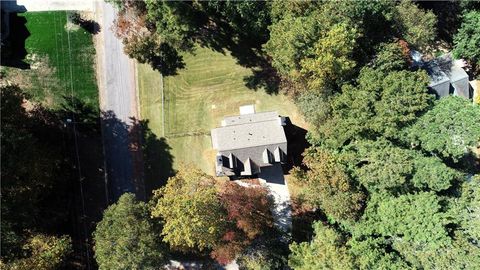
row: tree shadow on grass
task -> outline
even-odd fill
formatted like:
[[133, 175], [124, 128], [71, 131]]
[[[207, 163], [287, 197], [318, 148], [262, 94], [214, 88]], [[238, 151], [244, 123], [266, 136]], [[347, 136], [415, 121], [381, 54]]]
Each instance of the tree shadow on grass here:
[[[2, 211], [8, 213], [8, 219], [2, 220], [2, 227], [5, 221], [16, 225], [15, 230], [21, 236], [26, 230], [56, 235], [67, 234], [72, 237], [74, 254], [69, 258], [68, 264], [77, 268], [85, 267], [89, 263], [93, 263], [93, 244], [91, 236], [107, 205], [104, 177], [104, 162], [98, 110], [84, 104], [81, 100], [66, 98], [62, 107], [53, 109], [39, 104], [26, 106], [31, 97], [15, 85], [11, 89], [2, 87], [2, 154], [9, 163], [2, 163], [2, 189], [7, 190], [2, 196]], [[22, 142], [22, 147], [12, 149], [16, 142]], [[16, 162], [16, 158], [21, 158], [21, 162]]]
[[174, 175], [175, 172], [173, 168], [173, 157], [170, 152], [171, 148], [167, 143], [165, 138], [160, 138], [155, 135], [149, 127], [149, 121], [147, 120], [137, 121], [137, 125], [141, 134], [141, 142], [143, 155], [145, 187], [147, 199], [151, 196], [153, 191], [165, 185], [169, 177]]
[[82, 18], [80, 13], [75, 11], [74, 12], [70, 12], [68, 17], [71, 22], [79, 26], [89, 33], [94, 35], [98, 34], [101, 30], [101, 27], [96, 21]]
[[257, 33], [253, 33], [244, 28], [243, 32], [233, 28], [232, 26], [221, 19], [209, 18], [215, 22], [209, 26], [202, 29], [199, 39], [200, 45], [225, 54], [227, 49], [241, 66], [251, 69], [253, 74], [244, 78], [245, 85], [249, 88], [255, 90], [263, 88], [269, 94], [277, 94], [279, 89], [280, 77], [272, 66], [270, 61], [262, 49], [262, 45], [266, 42], [266, 39]]

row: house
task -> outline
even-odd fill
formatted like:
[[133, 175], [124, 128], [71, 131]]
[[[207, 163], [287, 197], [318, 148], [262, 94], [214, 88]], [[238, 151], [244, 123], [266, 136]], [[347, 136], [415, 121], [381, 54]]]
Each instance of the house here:
[[255, 113], [254, 105], [240, 106], [240, 115], [225, 117], [221, 123], [221, 127], [211, 130], [212, 147], [217, 151], [215, 164], [216, 176], [250, 176], [255, 175], [261, 172], [262, 168], [278, 163], [284, 163], [287, 155], [287, 141], [284, 129], [285, 122], [285, 118], [278, 115], [277, 111]]
[[447, 54], [430, 61], [423, 61], [420, 54], [417, 52], [413, 52], [412, 57], [414, 62], [413, 66], [424, 69], [428, 74], [430, 78], [430, 82], [428, 88], [437, 94], [438, 97], [444, 97], [451, 94], [467, 98], [471, 98], [472, 94], [471, 93], [468, 75], [462, 67], [461, 62], [452, 60], [451, 56]]

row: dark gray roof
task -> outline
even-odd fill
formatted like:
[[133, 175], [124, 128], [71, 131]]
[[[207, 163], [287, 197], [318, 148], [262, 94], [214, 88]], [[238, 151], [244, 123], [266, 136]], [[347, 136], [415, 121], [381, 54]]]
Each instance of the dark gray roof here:
[[447, 75], [440, 67], [437, 62], [433, 61], [429, 61], [431, 62], [424, 63], [423, 67], [429, 76], [431, 80], [430, 82], [430, 86], [441, 84], [445, 82], [449, 81], [449, 77]]
[[282, 119], [277, 112], [263, 112], [261, 113], [248, 114], [226, 117], [222, 122], [222, 127], [212, 129], [211, 134], [213, 148], [218, 151], [217, 157], [216, 168], [217, 175], [231, 175], [235, 173], [243, 175], [251, 175], [260, 172], [260, 167], [269, 166], [276, 162], [283, 162], [287, 153], [287, 142], [284, 129], [282, 123]]

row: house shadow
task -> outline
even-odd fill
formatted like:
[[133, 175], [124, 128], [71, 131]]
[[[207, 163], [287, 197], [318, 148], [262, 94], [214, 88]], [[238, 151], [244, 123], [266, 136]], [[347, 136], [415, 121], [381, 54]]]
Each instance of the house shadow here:
[[293, 124], [290, 118], [286, 116], [286, 124], [284, 128], [287, 140], [287, 146], [288, 158], [286, 163], [283, 167], [284, 173], [288, 174], [291, 169], [295, 166], [303, 166], [302, 161], [303, 163], [303, 154], [306, 148], [311, 147], [306, 138], [307, 130]]
[[30, 65], [24, 61], [28, 53], [25, 47], [25, 43], [30, 34], [26, 26], [27, 21], [25, 17], [17, 15], [20, 12], [24, 12], [27, 10], [22, 6], [16, 5], [16, 1], [1, 1], [2, 6], [1, 15], [1, 56], [0, 61], [2, 66], [13, 67], [23, 69], [29, 69]]

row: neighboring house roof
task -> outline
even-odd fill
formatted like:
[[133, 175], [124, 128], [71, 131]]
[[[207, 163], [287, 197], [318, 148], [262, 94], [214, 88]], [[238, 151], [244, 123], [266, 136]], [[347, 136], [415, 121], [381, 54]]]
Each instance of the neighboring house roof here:
[[446, 73], [442, 70], [436, 62], [432, 61], [428, 62], [423, 65], [424, 70], [426, 71], [430, 78], [430, 82], [429, 86], [433, 86], [441, 84], [445, 82], [449, 82], [450, 80]]
[[410, 54], [414, 60], [413, 67], [419, 67], [425, 70], [428, 74], [430, 78], [429, 87], [436, 92], [439, 97], [447, 96], [451, 93], [458, 96], [469, 98], [470, 96], [468, 75], [463, 68], [459, 65], [458, 61], [453, 61], [451, 55], [446, 54], [430, 61], [423, 61], [419, 53], [414, 51]]
[[468, 75], [463, 68], [460, 67], [454, 64], [453, 64], [450, 69], [450, 73], [449, 76], [450, 80], [452, 83], [460, 80], [467, 80], [468, 82]]
[[[283, 162], [287, 153], [287, 142], [282, 119], [277, 112], [262, 112], [260, 113], [249, 113], [241, 115], [225, 117], [222, 123], [222, 127], [212, 129], [211, 134], [213, 148], [218, 151], [217, 157], [216, 168], [217, 175], [225, 174], [228, 175], [252, 175], [260, 172], [260, 167], [269, 166], [276, 162]], [[247, 111], [251, 112], [252, 108]]]

